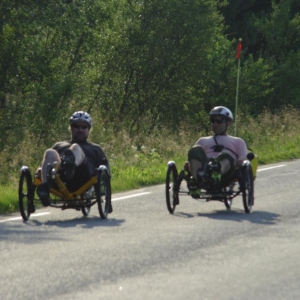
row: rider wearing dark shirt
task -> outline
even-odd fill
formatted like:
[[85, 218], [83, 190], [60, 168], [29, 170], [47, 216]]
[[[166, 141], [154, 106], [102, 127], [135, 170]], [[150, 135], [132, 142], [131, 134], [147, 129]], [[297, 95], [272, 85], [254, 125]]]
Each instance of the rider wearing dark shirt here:
[[101, 165], [105, 165], [110, 173], [108, 161], [105, 154], [101, 147], [97, 144], [93, 143], [87, 141], [92, 125], [92, 120], [89, 114], [83, 111], [78, 111], [73, 114], [70, 119], [70, 123], [71, 141], [62, 141], [57, 143], [51, 148], [46, 150], [44, 156], [42, 163], [42, 168], [41, 172], [42, 182], [37, 188], [37, 193], [44, 206], [50, 205], [50, 200], [49, 196], [50, 190], [49, 183], [47, 177], [47, 166], [54, 162], [58, 162], [60, 165], [59, 172], [63, 181], [70, 192], [77, 190], [93, 176], [96, 174], [96, 169]]
[[[97, 144], [86, 141], [77, 143], [83, 151], [85, 155], [85, 158], [81, 164], [75, 168], [73, 179], [67, 180], [62, 172], [61, 179], [66, 182], [66, 186], [70, 192], [74, 191], [88, 181], [91, 177], [95, 175], [95, 169], [101, 165], [106, 165], [109, 171], [107, 159], [105, 154], [101, 147]], [[58, 152], [61, 158], [64, 157], [65, 150], [69, 149], [76, 141], [61, 141], [63, 142], [58, 142], [51, 148]]]

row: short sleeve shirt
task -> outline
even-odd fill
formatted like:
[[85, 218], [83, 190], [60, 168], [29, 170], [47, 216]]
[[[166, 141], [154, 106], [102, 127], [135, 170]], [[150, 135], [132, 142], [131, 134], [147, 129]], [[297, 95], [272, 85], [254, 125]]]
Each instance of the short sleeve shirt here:
[[203, 148], [208, 158], [216, 157], [221, 153], [219, 152], [215, 152], [214, 149], [215, 144], [216, 146], [216, 142], [217, 140], [217, 144], [222, 145], [224, 146], [223, 153], [227, 153], [232, 156], [235, 162], [239, 159], [245, 159], [247, 155], [247, 147], [245, 141], [242, 139], [237, 137], [226, 135], [216, 135], [218, 136], [201, 137], [196, 143], [196, 145], [201, 145]]

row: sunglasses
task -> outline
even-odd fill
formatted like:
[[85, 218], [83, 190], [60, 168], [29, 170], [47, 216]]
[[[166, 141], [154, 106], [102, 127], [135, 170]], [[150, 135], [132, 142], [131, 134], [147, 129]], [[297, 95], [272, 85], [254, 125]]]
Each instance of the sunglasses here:
[[79, 129], [86, 129], [89, 127], [86, 125], [80, 125], [75, 124], [71, 125], [72, 128]]
[[210, 121], [213, 125], [215, 123], [220, 124], [224, 123], [224, 120], [222, 119], [210, 119]]

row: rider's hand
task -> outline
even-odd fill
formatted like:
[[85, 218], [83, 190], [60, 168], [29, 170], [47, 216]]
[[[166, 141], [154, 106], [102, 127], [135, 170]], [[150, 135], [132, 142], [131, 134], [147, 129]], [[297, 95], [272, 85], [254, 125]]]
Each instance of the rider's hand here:
[[239, 157], [237, 160], [236, 165], [239, 169], [242, 165], [243, 161], [247, 159], [247, 157]]

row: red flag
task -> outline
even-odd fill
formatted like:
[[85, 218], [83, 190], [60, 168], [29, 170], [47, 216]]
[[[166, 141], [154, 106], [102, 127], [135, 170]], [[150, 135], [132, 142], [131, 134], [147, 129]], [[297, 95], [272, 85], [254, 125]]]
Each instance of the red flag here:
[[241, 59], [240, 58], [242, 47], [242, 39], [239, 39], [237, 47], [236, 56], [237, 59]]

